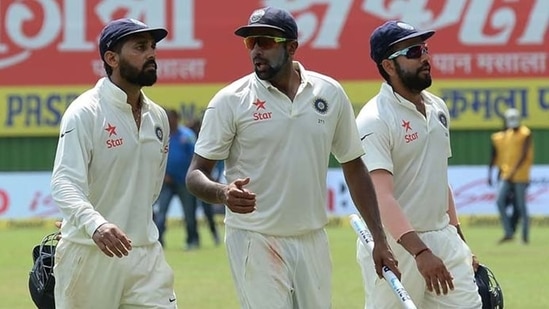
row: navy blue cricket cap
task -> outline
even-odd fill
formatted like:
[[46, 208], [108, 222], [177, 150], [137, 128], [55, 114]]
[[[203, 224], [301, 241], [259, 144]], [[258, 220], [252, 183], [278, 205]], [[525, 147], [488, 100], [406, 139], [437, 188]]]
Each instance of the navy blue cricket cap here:
[[298, 39], [298, 28], [294, 17], [286, 10], [273, 7], [265, 7], [254, 11], [249, 18], [248, 25], [242, 26], [235, 30], [235, 34], [242, 37], [248, 37], [252, 29], [261, 27], [266, 28], [270, 28], [279, 30], [283, 32], [285, 38], [292, 39]]
[[122, 18], [109, 22], [103, 29], [100, 35], [99, 44], [99, 50], [101, 59], [103, 59], [105, 52], [109, 50], [119, 41], [123, 38], [133, 34], [150, 32], [157, 43], [158, 42], [166, 37], [169, 32], [163, 28], [151, 28], [143, 22], [130, 18]]
[[417, 37], [421, 37], [424, 41], [431, 37], [436, 32], [433, 30], [419, 31], [411, 25], [401, 21], [392, 20], [394, 21], [388, 21], [374, 30], [370, 37], [370, 57], [378, 64], [389, 55], [386, 55], [390, 49], [390, 47], [402, 41]]

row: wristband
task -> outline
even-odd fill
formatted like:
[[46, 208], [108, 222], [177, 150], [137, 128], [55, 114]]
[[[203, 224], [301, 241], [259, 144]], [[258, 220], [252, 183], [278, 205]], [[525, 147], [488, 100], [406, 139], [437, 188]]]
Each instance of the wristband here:
[[430, 249], [426, 247], [427, 248], [424, 248], [418, 251], [414, 256], [414, 258], [416, 258], [421, 254], [428, 251], [430, 252], [431, 251]]

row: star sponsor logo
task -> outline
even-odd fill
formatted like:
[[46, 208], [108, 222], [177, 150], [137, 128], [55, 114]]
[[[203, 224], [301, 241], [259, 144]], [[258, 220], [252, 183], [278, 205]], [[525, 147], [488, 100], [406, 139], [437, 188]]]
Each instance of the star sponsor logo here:
[[405, 129], [405, 133], [406, 133], [404, 137], [406, 143], [409, 143], [418, 139], [418, 132], [407, 133], [409, 132], [407, 131], [413, 131], [409, 121], [402, 120], [402, 122], [401, 126]]
[[109, 136], [109, 137], [106, 141], [106, 145], [108, 149], [114, 148], [123, 145], [124, 141], [123, 138], [111, 138], [114, 134], [114, 136], [117, 136], [116, 130], [116, 126], [112, 126], [109, 122], [107, 126], [104, 130], [108, 132]]
[[108, 123], [107, 127], [104, 129], [109, 133], [109, 137], [111, 137], [113, 135], [117, 136], [116, 130], [116, 126], [114, 126], [109, 123]]
[[261, 101], [258, 97], [254, 103], [252, 103], [255, 107], [256, 105], [256, 110], [265, 109], [266, 109], [265, 106], [266, 101]]
[[272, 118], [272, 112], [259, 112], [259, 110], [266, 110], [266, 101], [262, 101], [258, 98], [252, 103], [256, 108], [256, 112], [254, 112], [252, 116], [254, 121], [258, 121], [267, 120]]
[[401, 125], [404, 129], [405, 127], [406, 132], [409, 132], [407, 131], [412, 130], [410, 123], [410, 121], [408, 121], [402, 120], [402, 124]]

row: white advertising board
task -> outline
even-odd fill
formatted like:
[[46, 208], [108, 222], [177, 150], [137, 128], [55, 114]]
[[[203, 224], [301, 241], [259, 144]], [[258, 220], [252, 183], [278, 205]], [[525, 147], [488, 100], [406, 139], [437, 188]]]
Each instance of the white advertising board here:
[[[51, 174], [47, 172], [5, 172], [0, 174], [0, 220], [19, 220], [46, 218], [59, 218], [60, 214], [51, 197], [49, 184]], [[497, 215], [495, 200], [498, 188], [487, 186], [487, 168], [483, 166], [451, 166], [449, 170], [449, 180], [454, 192], [458, 215]], [[331, 216], [346, 216], [357, 211], [350, 197], [341, 169], [333, 168], [329, 170], [327, 182], [328, 194], [327, 212]], [[528, 189], [528, 205], [529, 213], [533, 216], [549, 216], [549, 165], [537, 165], [532, 169], [531, 183]], [[172, 218], [182, 218], [182, 213], [179, 201], [174, 198], [168, 216]]]

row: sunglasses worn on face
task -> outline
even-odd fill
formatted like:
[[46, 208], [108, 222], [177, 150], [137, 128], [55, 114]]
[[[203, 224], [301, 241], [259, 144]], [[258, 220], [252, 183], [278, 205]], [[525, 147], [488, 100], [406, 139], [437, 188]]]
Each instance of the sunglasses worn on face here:
[[264, 49], [268, 49], [272, 48], [277, 44], [283, 42], [290, 41], [290, 39], [279, 37], [260, 35], [262, 36], [249, 36], [245, 38], [244, 39], [244, 43], [246, 47], [247, 48], [251, 50], [255, 47], [256, 43], [260, 48]]
[[428, 48], [426, 44], [417, 44], [419, 45], [414, 45], [395, 52], [389, 56], [388, 55], [387, 59], [391, 60], [398, 57], [399, 56], [404, 56], [409, 59], [416, 59], [420, 58], [423, 54], [428, 54]]

